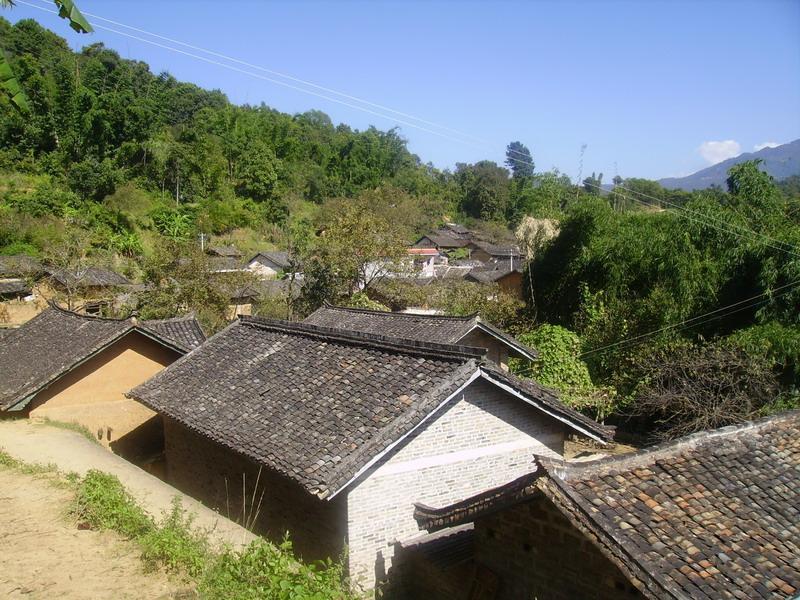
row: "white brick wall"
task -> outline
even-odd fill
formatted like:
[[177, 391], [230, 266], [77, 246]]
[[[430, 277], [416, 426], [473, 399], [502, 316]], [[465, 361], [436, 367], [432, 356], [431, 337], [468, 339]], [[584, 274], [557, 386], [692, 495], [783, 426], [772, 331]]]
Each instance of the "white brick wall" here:
[[489, 488], [505, 483], [530, 471], [533, 454], [557, 457], [563, 454], [564, 430], [561, 424], [489, 383], [479, 379], [469, 386], [460, 397], [455, 398], [439, 417], [416, 433], [402, 448], [349, 491], [347, 501], [350, 574], [367, 589], [374, 585], [379, 552], [384, 557], [386, 570], [390, 566], [393, 541], [411, 538], [421, 534], [413, 517], [413, 502], [436, 506], [447, 505]]

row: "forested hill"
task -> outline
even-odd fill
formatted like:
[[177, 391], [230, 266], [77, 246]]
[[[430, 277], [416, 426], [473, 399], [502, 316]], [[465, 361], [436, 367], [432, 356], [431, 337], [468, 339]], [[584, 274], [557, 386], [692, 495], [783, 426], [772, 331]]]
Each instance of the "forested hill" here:
[[2, 168], [35, 167], [55, 175], [64, 175], [71, 190], [88, 198], [101, 199], [125, 179], [140, 179], [149, 187], [192, 202], [216, 198], [244, 198], [259, 202], [266, 217], [278, 221], [287, 208], [280, 199], [291, 193], [312, 200], [333, 196], [350, 196], [386, 181], [396, 181], [406, 189], [420, 191], [435, 183], [435, 173], [420, 164], [395, 131], [382, 132], [372, 128], [360, 132], [343, 125], [334, 127], [327, 115], [314, 111], [292, 117], [266, 107], [234, 107], [220, 91], [208, 91], [191, 84], [178, 82], [167, 73], [153, 74], [144, 62], [121, 59], [117, 53], [95, 43], [74, 54], [63, 39], [29, 19], [12, 26], [5, 20], [0, 20], [0, 37], [32, 105], [32, 115], [22, 115], [4, 96], [0, 101], [0, 139]]
[[779, 182], [790, 177], [800, 175], [800, 139], [792, 142], [774, 147], [770, 147], [751, 153], [744, 153], [736, 157], [728, 159], [684, 177], [662, 179], [658, 181], [664, 188], [686, 190], [690, 191], [709, 188], [714, 185], [724, 188], [729, 169], [735, 165], [749, 160], [761, 160], [760, 168]]

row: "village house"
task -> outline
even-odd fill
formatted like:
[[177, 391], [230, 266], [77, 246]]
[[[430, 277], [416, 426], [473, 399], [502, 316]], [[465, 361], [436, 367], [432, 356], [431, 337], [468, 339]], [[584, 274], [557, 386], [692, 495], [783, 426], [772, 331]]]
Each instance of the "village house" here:
[[469, 258], [480, 261], [487, 265], [499, 262], [506, 262], [510, 263], [510, 268], [514, 268], [515, 264], [521, 263], [522, 256], [518, 247], [511, 245], [500, 245], [478, 240], [473, 240], [466, 246], [469, 251]]
[[123, 395], [128, 389], [145, 381], [186, 353], [199, 346], [205, 337], [194, 317], [139, 322], [135, 319], [109, 319], [79, 314], [53, 305], [17, 329], [9, 330], [0, 341], [0, 417], [19, 417], [44, 418], [83, 425], [105, 445], [124, 455], [139, 456], [152, 451], [157, 453], [160, 443], [160, 419], [154, 419], [155, 413]]
[[475, 314], [467, 316], [452, 316], [417, 314], [379, 311], [335, 306], [327, 303], [306, 318], [303, 323], [319, 326], [442, 344], [450, 344], [487, 349], [486, 358], [498, 365], [504, 370], [508, 370], [508, 356], [531, 361], [535, 360], [537, 355], [535, 350], [524, 345], [510, 335], [488, 323]]
[[455, 235], [448, 231], [439, 231], [430, 233], [423, 236], [416, 241], [413, 246], [415, 248], [434, 248], [445, 253], [468, 247], [471, 238]]
[[[49, 282], [56, 294], [64, 297], [70, 309], [75, 309], [88, 314], [98, 314], [104, 309], [112, 305], [117, 292], [130, 286], [131, 282], [123, 276], [109, 269], [97, 267], [85, 267], [76, 270], [58, 269], [60, 268], [48, 269], [49, 277]], [[48, 299], [52, 298], [54, 294], [47, 290], [43, 290]]]
[[468, 598], [539, 599], [585, 598], [608, 599], [764, 599], [795, 598], [800, 589], [800, 410], [749, 423], [700, 433], [638, 452], [584, 463], [570, 463], [543, 457], [537, 458], [535, 470], [517, 480], [440, 509], [419, 505], [415, 513], [420, 526], [431, 533], [396, 547], [395, 597], [433, 599]]
[[504, 292], [518, 298], [523, 298], [523, 275], [520, 264], [510, 267], [510, 263], [497, 263], [493, 269], [473, 269], [465, 276], [465, 280], [485, 284], [495, 284]]
[[[415, 276], [425, 278], [431, 278], [435, 276], [435, 266], [441, 255], [436, 248], [410, 248], [406, 250], [412, 264], [410, 270]], [[444, 265], [447, 262], [446, 257], [444, 257]]]
[[0, 328], [7, 327], [17, 327], [32, 318], [46, 307], [46, 301], [36, 291], [34, 287], [36, 283], [44, 275], [44, 268], [38, 259], [25, 255], [0, 256]]
[[277, 279], [282, 273], [286, 273], [293, 268], [289, 253], [281, 251], [266, 251], [256, 253], [247, 263], [247, 268], [259, 277], [263, 279]]
[[602, 442], [610, 439], [611, 431], [563, 405], [553, 393], [529, 381], [521, 381], [483, 360], [482, 350], [244, 316], [195, 350], [128, 394], [164, 417], [166, 481], [232, 518], [257, 516], [255, 530], [276, 540], [289, 530], [297, 552], [306, 559], [337, 557], [347, 548], [349, 573], [368, 589], [381, 579], [391, 562], [392, 542], [418, 534], [413, 515], [413, 502], [446, 504], [469, 496], [530, 470], [533, 454], [561, 457], [565, 437], [572, 432]]

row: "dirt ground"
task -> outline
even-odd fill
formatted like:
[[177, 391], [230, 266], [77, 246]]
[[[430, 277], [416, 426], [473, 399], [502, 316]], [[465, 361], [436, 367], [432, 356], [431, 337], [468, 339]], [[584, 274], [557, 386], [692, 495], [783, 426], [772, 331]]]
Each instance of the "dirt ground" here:
[[81, 530], [64, 515], [70, 499], [70, 491], [55, 486], [41, 476], [23, 474], [0, 467], [0, 577], [0, 598], [15, 599], [160, 599], [184, 597], [186, 586], [160, 572], [144, 573], [136, 544], [122, 539], [114, 533]]

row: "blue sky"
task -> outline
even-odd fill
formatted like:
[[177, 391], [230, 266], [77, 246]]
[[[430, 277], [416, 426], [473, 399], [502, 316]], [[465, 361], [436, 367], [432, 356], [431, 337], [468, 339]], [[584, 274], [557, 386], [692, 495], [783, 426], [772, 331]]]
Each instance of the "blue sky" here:
[[[502, 162], [507, 142], [518, 139], [531, 148], [538, 171], [557, 167], [572, 177], [577, 176], [581, 144], [587, 144], [582, 172], [603, 171], [606, 181], [615, 175], [655, 178], [685, 174], [764, 143], [784, 143], [800, 137], [800, 0], [500, 2], [311, 2], [78, 0], [78, 6], [86, 12], [203, 48], [379, 104], [436, 124], [430, 125], [391, 113], [385, 118], [101, 29], [86, 37], [71, 33], [64, 21], [18, 2], [16, 8], [0, 13], [11, 21], [31, 17], [67, 38], [74, 48], [100, 40], [126, 57], [147, 61], [155, 73], [166, 69], [179, 79], [224, 91], [233, 102], [268, 105], [289, 113], [321, 108], [335, 120], [358, 128], [399, 126], [414, 153], [442, 168], [486, 158]], [[156, 38], [148, 38], [267, 78], [281, 78]], [[144, 38], [142, 33], [89, 16], [90, 22]], [[286, 83], [329, 96], [326, 92], [284, 79]], [[23, 0], [49, 8], [45, 0]], [[385, 113], [383, 109], [361, 104], [364, 109]], [[417, 129], [397, 120], [417, 123]]]

